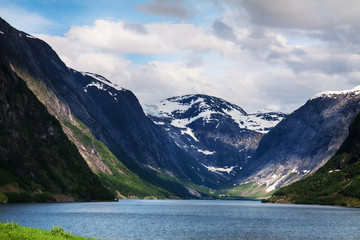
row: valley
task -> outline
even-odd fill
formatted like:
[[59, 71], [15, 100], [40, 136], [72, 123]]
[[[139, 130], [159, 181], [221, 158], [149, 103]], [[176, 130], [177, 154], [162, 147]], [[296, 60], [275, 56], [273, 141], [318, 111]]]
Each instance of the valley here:
[[[73, 184], [75, 180], [58, 187], [59, 179], [53, 172], [61, 172], [62, 166], [53, 171], [46, 167], [41, 174], [54, 181], [54, 186], [47, 185], [46, 180], [28, 169], [31, 161], [27, 160], [18, 165], [12, 156], [22, 151], [28, 155], [35, 154], [32, 144], [19, 145], [18, 149], [10, 147], [10, 142], [39, 141], [46, 138], [47, 134], [64, 137], [72, 142], [56, 145], [62, 150], [72, 149], [70, 154], [83, 163], [81, 170], [76, 170], [79, 175], [88, 174], [83, 180], [96, 181], [107, 198], [196, 199], [244, 199], [265, 198], [282, 193], [281, 188], [313, 175], [323, 166], [333, 161], [331, 157], [340, 149], [349, 133], [349, 127], [360, 110], [360, 88], [345, 91], [320, 93], [311, 98], [302, 106], [290, 114], [273, 111], [263, 111], [248, 113], [242, 108], [221, 98], [202, 94], [193, 94], [170, 97], [159, 102], [142, 106], [134, 93], [95, 73], [83, 72], [67, 67], [51, 47], [41, 40], [17, 30], [1, 19], [0, 26], [0, 39], [3, 61], [2, 85], [9, 84], [9, 88], [3, 88], [2, 98], [7, 99], [14, 86], [10, 82], [18, 82], [19, 86], [14, 94], [14, 103], [2, 102], [1, 137], [3, 142], [1, 152], [2, 179], [0, 188], [2, 201], [61, 201], [90, 200], [85, 196], [65, 189]], [[32, 119], [21, 111], [14, 125], [6, 125], [10, 118], [8, 106], [26, 106], [30, 97], [49, 114], [46, 118], [56, 121], [41, 134], [28, 133], [22, 141], [14, 129], [21, 116], [24, 122], [33, 128]], [[29, 186], [19, 180], [19, 172], [37, 177]], [[47, 159], [58, 159], [51, 150], [44, 149]], [[23, 92], [30, 96], [23, 99], [16, 97]], [[6, 82], [6, 74], [10, 74], [13, 80]], [[37, 166], [39, 157], [32, 163]], [[98, 198], [90, 197], [92, 201]]]

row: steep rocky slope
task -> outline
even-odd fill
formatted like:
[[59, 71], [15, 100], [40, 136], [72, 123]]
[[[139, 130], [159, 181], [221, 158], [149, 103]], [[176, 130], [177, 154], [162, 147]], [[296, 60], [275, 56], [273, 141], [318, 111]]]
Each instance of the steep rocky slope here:
[[[0, 43], [14, 68], [18, 71], [33, 78], [43, 87], [54, 93], [59, 101], [67, 104], [72, 113], [76, 117], [88, 127], [94, 137], [104, 143], [120, 161], [124, 163], [130, 170], [138, 174], [142, 179], [155, 185], [163, 187], [180, 196], [187, 197], [191, 196], [191, 191], [180, 184], [186, 182], [213, 186], [216, 182], [208, 172], [206, 168], [199, 164], [188, 154], [179, 148], [167, 134], [148, 119], [143, 112], [139, 103], [133, 93], [112, 84], [98, 75], [81, 73], [66, 67], [53, 50], [46, 43], [13, 28], [1, 19], [0, 24], [0, 29], [3, 33], [0, 37]], [[192, 169], [199, 169], [197, 172]]]
[[283, 119], [286, 115], [282, 113], [273, 112], [250, 114], [246, 113], [242, 108], [222, 99], [216, 97], [200, 94], [194, 94], [175, 97], [163, 100], [156, 104], [144, 106], [146, 114], [152, 119], [154, 123], [163, 128], [172, 138], [178, 146], [190, 154], [202, 165], [206, 167], [209, 172], [222, 177], [222, 182], [219, 181], [219, 185], [230, 182], [234, 176], [240, 174], [252, 157], [262, 136]]
[[77, 118], [73, 115], [68, 105], [64, 102], [60, 101], [54, 93], [44, 85], [40, 85], [35, 79], [19, 70], [15, 70], [17, 74], [23, 78], [29, 88], [47, 108], [49, 112], [59, 120], [65, 133], [68, 137], [76, 146], [80, 153], [87, 163], [93, 172], [97, 174], [100, 179], [102, 184], [112, 191], [119, 198], [131, 198], [135, 197], [140, 198], [173, 198], [170, 193], [161, 189], [142, 180], [137, 175], [133, 173], [120, 161], [112, 153], [103, 143], [95, 138], [87, 127]]
[[355, 206], [360, 207], [360, 115], [359, 113], [349, 128], [349, 135], [343, 143], [341, 147], [333, 157], [321, 168], [308, 178], [292, 184], [277, 191], [268, 201], [269, 202], [312, 204], [325, 204], [338, 205]]
[[91, 171], [75, 147], [67, 138], [58, 122], [37, 99], [33, 93], [28, 89], [24, 81], [13, 72], [6, 58], [0, 48], [0, 173], [0, 191], [9, 197], [9, 202], [25, 201], [86, 200], [108, 200], [113, 199], [113, 195], [101, 185], [98, 179]]
[[360, 111], [360, 88], [356, 88], [348, 91], [336, 92], [327, 92], [319, 94], [310, 99], [306, 104], [288, 116], [268, 133], [262, 139], [246, 172], [247, 177], [238, 179], [239, 183], [253, 182], [266, 188], [266, 192], [270, 192], [281, 187], [298, 180], [309, 174], [314, 172], [328, 161], [335, 153], [348, 135], [348, 128], [355, 117]]

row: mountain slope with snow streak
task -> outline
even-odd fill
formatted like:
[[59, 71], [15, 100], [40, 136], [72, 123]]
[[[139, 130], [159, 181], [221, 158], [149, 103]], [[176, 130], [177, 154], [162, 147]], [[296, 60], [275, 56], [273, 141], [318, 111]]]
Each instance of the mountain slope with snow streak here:
[[256, 152], [253, 156], [255, 160], [249, 165], [243, 176], [249, 176], [242, 179], [238, 179], [237, 183], [248, 182], [252, 182], [262, 185], [266, 185], [267, 192], [277, 189], [299, 180], [313, 173], [327, 162], [336, 152], [349, 133], [348, 128], [355, 117], [360, 111], [360, 86], [350, 90], [325, 92], [317, 94], [311, 98], [301, 107], [289, 115], [280, 123], [267, 134], [263, 137]]
[[209, 123], [213, 120], [216, 120], [216, 116], [212, 116], [218, 114], [228, 117], [231, 117], [234, 122], [238, 125], [240, 129], [256, 131], [257, 132], [266, 133], [285, 117], [286, 114], [278, 112], [261, 112], [250, 114], [246, 113], [242, 108], [223, 99], [211, 96], [199, 94], [192, 95], [187, 95], [169, 98], [161, 101], [159, 104], [151, 105], [146, 105], [144, 110], [146, 114], [152, 116], [160, 118], [173, 118], [171, 125], [175, 127], [183, 128], [200, 118]]
[[163, 127], [174, 140], [177, 145], [192, 155], [196, 160], [210, 171], [226, 177], [228, 181], [236, 175], [241, 173], [242, 168], [250, 161], [255, 150], [262, 136], [272, 128], [286, 116], [286, 114], [274, 112], [249, 114], [240, 107], [223, 99], [211, 96], [200, 94], [194, 94], [169, 98], [153, 105], [146, 105], [144, 108], [145, 113], [159, 126]]

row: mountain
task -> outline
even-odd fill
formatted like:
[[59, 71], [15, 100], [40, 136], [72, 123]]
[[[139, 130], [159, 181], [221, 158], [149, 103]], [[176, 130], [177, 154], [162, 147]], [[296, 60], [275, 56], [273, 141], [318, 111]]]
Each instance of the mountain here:
[[[200, 94], [169, 98], [157, 104], [145, 107], [146, 116], [136, 96], [130, 91], [118, 86], [102, 76], [93, 73], [77, 71], [66, 66], [48, 44], [39, 39], [13, 28], [0, 18], [0, 45], [9, 62], [5, 69], [25, 81], [25, 88], [29, 88], [47, 111], [58, 120], [57, 127], [49, 128], [49, 133], [22, 136], [25, 142], [31, 139], [31, 149], [36, 149], [38, 138], [53, 134], [52, 130], [57, 129], [54, 137], [64, 136], [59, 129], [63, 129], [66, 135], [73, 143], [69, 145], [70, 155], [80, 157], [81, 161], [86, 162], [84, 169], [90, 168], [102, 185], [119, 197], [162, 198], [192, 198], [250, 196], [255, 197], [272, 193], [276, 189], [308, 176], [324, 165], [337, 150], [348, 135], [348, 127], [360, 110], [360, 88], [341, 92], [328, 92], [314, 96], [303, 106], [289, 115], [273, 112], [248, 114], [241, 108], [222, 99]], [[31, 187], [19, 182], [20, 177], [7, 165], [2, 173], [7, 185], [18, 184], [25, 191], [35, 192], [38, 183], [30, 179]], [[61, 183], [63, 188], [53, 187], [47, 192], [65, 192], [76, 198], [95, 198], [94, 195], [80, 195], [77, 191], [69, 182], [63, 183], [51, 179], [46, 182], [54, 186]], [[13, 130], [9, 136], [8, 129], [14, 128], [16, 123], [7, 122], [1, 129], [3, 145], [9, 147], [10, 140], [16, 145], [24, 141], [17, 138], [18, 133]], [[19, 103], [16, 92], [15, 101], [8, 97], [4, 101], [4, 112], [2, 118], [7, 118], [8, 107]], [[44, 152], [57, 156], [63, 146], [61, 140], [57, 146]], [[26, 123], [28, 117], [19, 106], [18, 119]], [[8, 150], [4, 148], [2, 159], [9, 158]], [[29, 129], [18, 129], [26, 133]], [[103, 191], [110, 193], [99, 186], [99, 190]], [[81, 176], [82, 171], [76, 168]], [[22, 150], [24, 145], [18, 145]]]
[[99, 178], [102, 184], [114, 193], [119, 198], [166, 198], [173, 197], [172, 194], [144, 181], [131, 171], [108, 149], [104, 143], [95, 138], [87, 126], [76, 117], [72, 112], [69, 106], [58, 98], [54, 92], [40, 84], [32, 77], [21, 71], [17, 70], [17, 74], [25, 80], [27, 86], [46, 107], [50, 114], [56, 117], [60, 122], [63, 129], [67, 136], [76, 146], [78, 150], [91, 169]]
[[307, 178], [280, 189], [266, 202], [296, 203], [303, 204], [316, 204], [339, 205], [360, 207], [360, 115], [359, 113], [349, 128], [349, 135], [335, 155], [321, 168], [312, 175]]
[[99, 180], [91, 171], [77, 150], [74, 144], [68, 140], [60, 124], [54, 117], [50, 115], [46, 108], [27, 87], [23, 79], [19, 78], [12, 69], [2, 50], [0, 49], [0, 164], [0, 191], [3, 199], [5, 194], [10, 202], [89, 200], [112, 200], [114, 196], [100, 184]]
[[165, 99], [156, 104], [144, 106], [146, 115], [151, 118], [153, 122], [164, 129], [180, 148], [188, 153], [217, 178], [219, 186], [224, 183], [228, 183], [235, 175], [239, 175], [251, 159], [256, 149], [261, 138], [266, 133], [285, 117], [286, 114], [274, 112], [270, 112], [251, 114], [246, 113], [242, 108], [220, 98], [201, 94], [192, 94]]
[[63, 109], [68, 116], [74, 116], [89, 129], [92, 136], [103, 143], [114, 155], [118, 160], [125, 164], [127, 168], [146, 182], [169, 191], [175, 196], [188, 197], [199, 196], [194, 190], [188, 187], [183, 187], [184, 183], [197, 184], [208, 186], [215, 186], [216, 182], [208, 172], [206, 168], [194, 160], [190, 155], [179, 148], [163, 129], [159, 127], [146, 117], [135, 95], [130, 91], [117, 86], [99, 75], [81, 72], [68, 68], [59, 58], [49, 45], [37, 38], [15, 29], [1, 19], [0, 24], [0, 43], [9, 59], [13, 68], [18, 74], [34, 80], [39, 84], [38, 89], [44, 89], [57, 97], [54, 102], [59, 102], [58, 107], [52, 110], [58, 115], [62, 116], [59, 110]]
[[256, 151], [253, 157], [253, 161], [249, 163], [248, 168], [244, 171], [244, 175], [236, 180], [240, 183], [256, 183], [260, 186], [264, 186], [268, 193], [281, 187], [303, 178], [308, 175], [313, 173], [327, 162], [335, 153], [348, 135], [348, 127], [360, 111], [360, 87], [348, 91], [332, 92], [327, 92], [321, 93], [308, 100], [305, 105], [301, 107], [288, 116], [262, 138]]

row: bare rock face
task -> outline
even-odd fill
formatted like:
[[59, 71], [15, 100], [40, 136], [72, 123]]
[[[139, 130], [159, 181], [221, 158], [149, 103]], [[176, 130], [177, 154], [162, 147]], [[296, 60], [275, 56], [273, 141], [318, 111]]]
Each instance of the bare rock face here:
[[[68, 106], [71, 113], [83, 122], [90, 130], [93, 135], [107, 145], [112, 152], [131, 170], [146, 180], [158, 186], [164, 187], [180, 196], [190, 196], [188, 190], [176, 182], [169, 182], [163, 178], [158, 177], [159, 171], [163, 174], [183, 180], [205, 185], [213, 186], [216, 182], [208, 172], [205, 167], [198, 163], [187, 153], [178, 147], [165, 131], [154, 124], [150, 119], [146, 117], [135, 95], [130, 91], [117, 86], [99, 75], [88, 73], [82, 73], [68, 68], [59, 58], [48, 44], [13, 28], [0, 18], [0, 29], [3, 33], [0, 37], [0, 44], [14, 69], [18, 72], [36, 79], [41, 87], [46, 86], [56, 97], [61, 104], [50, 111], [56, 112], [60, 106]], [[201, 169], [197, 173], [194, 169]]]
[[289, 184], [302, 178], [314, 172], [328, 161], [335, 153], [348, 135], [348, 128], [355, 117], [360, 111], [360, 88], [355, 88], [351, 90], [339, 92], [327, 92], [319, 94], [310, 99], [306, 104], [288, 116], [268, 133], [261, 140], [258, 148], [255, 153], [252, 161], [246, 170], [246, 177], [237, 179], [240, 182], [255, 182], [261, 185], [266, 184], [268, 192]]
[[75, 147], [66, 137], [59, 122], [54, 118], [27, 87], [23, 79], [19, 78], [12, 69], [4, 53], [0, 48], [0, 177], [0, 190], [9, 196], [9, 202], [24, 201], [53, 201], [57, 200], [55, 195], [60, 194], [65, 195], [72, 199], [83, 200], [83, 199], [96, 200], [113, 199], [113, 195], [101, 185], [98, 179], [90, 170]]
[[147, 116], [151, 118], [155, 124], [164, 129], [175, 142], [178, 146], [195, 158], [197, 162], [206, 167], [209, 172], [213, 174], [218, 181], [219, 186], [224, 183], [228, 183], [234, 176], [242, 174], [242, 170], [251, 159], [262, 136], [272, 128], [286, 116], [286, 114], [273, 112], [250, 114], [246, 113], [242, 108], [223, 99], [202, 94], [192, 94], [165, 99], [156, 104], [144, 106]]

